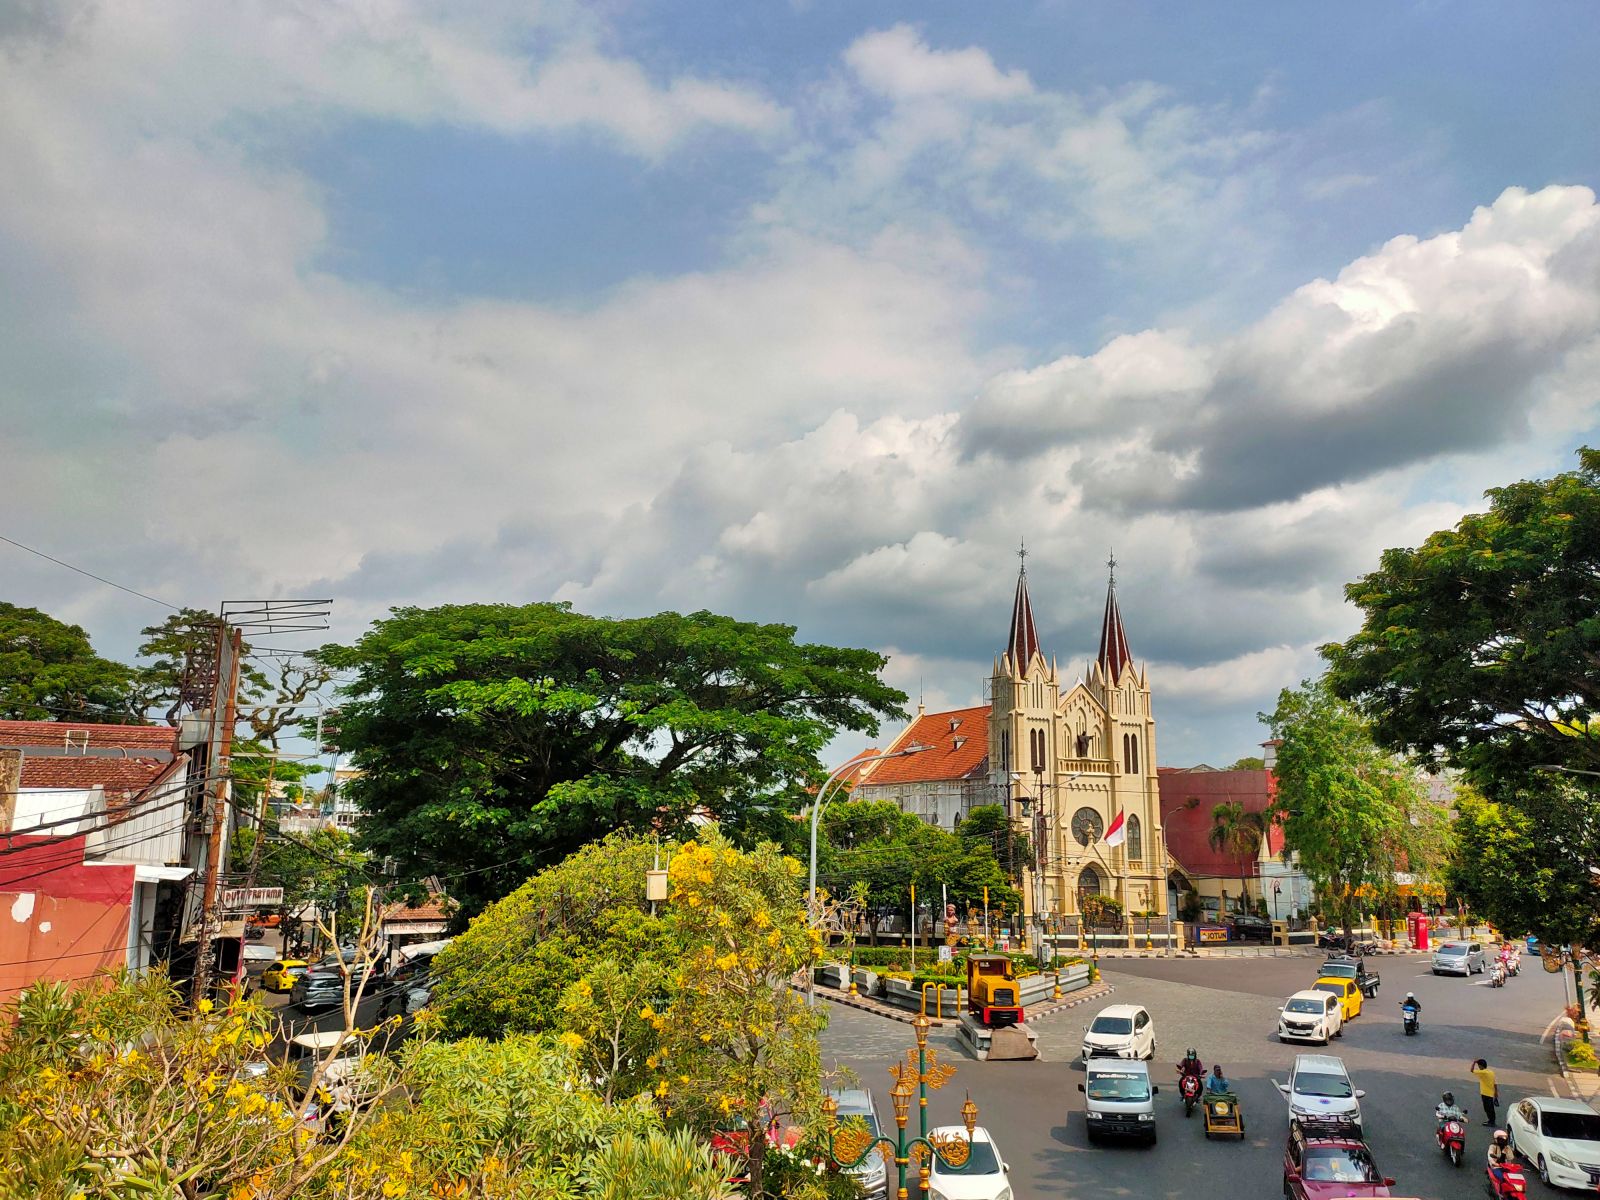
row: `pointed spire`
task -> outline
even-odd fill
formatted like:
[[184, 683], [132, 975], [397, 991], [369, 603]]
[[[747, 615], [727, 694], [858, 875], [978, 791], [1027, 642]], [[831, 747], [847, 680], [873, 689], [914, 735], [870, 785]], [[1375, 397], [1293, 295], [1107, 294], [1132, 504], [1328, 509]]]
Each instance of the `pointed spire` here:
[[1114, 686], [1119, 679], [1124, 667], [1130, 663], [1132, 658], [1116, 598], [1115, 585], [1115, 573], [1116, 561], [1113, 554], [1108, 560], [1109, 579], [1098, 661], [1106, 673], [1107, 683]]
[[1024, 542], [1018, 552], [1021, 563], [1011, 622], [1008, 648], [1013, 671], [1018, 675], [1026, 673], [1033, 656], [1040, 651], [1027, 585], [1026, 566], [1027, 551]]

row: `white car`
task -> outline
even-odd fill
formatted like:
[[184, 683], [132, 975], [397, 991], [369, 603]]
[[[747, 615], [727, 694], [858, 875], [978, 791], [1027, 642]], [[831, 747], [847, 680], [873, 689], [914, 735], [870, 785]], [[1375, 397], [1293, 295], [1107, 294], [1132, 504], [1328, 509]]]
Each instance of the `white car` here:
[[1600, 1183], [1600, 1116], [1580, 1101], [1537, 1096], [1518, 1101], [1507, 1113], [1507, 1129], [1513, 1149], [1534, 1165], [1544, 1183], [1593, 1192]]
[[1332, 1037], [1342, 1036], [1342, 1006], [1339, 998], [1325, 991], [1305, 990], [1290, 995], [1280, 1013], [1278, 1035], [1281, 1041], [1314, 1041], [1326, 1045]]
[[1104, 1008], [1085, 1029], [1082, 1050], [1084, 1060], [1100, 1057], [1152, 1060], [1155, 1054], [1156, 1040], [1153, 1019], [1141, 1005], [1119, 1004]]
[[[848, 1119], [857, 1120], [875, 1138], [882, 1134], [872, 1093], [867, 1089], [830, 1089], [829, 1094], [838, 1104], [837, 1119], [842, 1122]], [[868, 1156], [866, 1161], [851, 1172], [861, 1184], [868, 1197], [885, 1197], [887, 1193], [887, 1169], [883, 1157], [875, 1151]]]
[[[931, 1173], [931, 1196], [936, 1200], [1014, 1200], [1009, 1181], [1009, 1166], [1000, 1157], [998, 1149], [986, 1129], [980, 1126], [973, 1129], [967, 1160], [958, 1168], [948, 1167], [935, 1155]], [[942, 1126], [931, 1131], [930, 1138], [936, 1140], [951, 1138], [967, 1139], [964, 1126]]]
[[1476, 942], [1448, 941], [1439, 944], [1432, 954], [1431, 963], [1432, 973], [1436, 975], [1447, 973], [1468, 976], [1486, 971], [1486, 957], [1482, 945]]
[[1341, 1059], [1330, 1055], [1302, 1054], [1296, 1057], [1288, 1083], [1273, 1082], [1287, 1100], [1291, 1122], [1299, 1117], [1342, 1118], [1361, 1125], [1360, 1101], [1366, 1093], [1353, 1087]]

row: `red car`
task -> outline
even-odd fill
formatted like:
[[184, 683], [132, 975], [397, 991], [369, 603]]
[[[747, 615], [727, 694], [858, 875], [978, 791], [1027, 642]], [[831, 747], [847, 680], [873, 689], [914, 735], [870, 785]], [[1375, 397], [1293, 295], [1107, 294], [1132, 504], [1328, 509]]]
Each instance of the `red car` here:
[[1385, 1177], [1379, 1172], [1358, 1126], [1346, 1120], [1296, 1119], [1291, 1125], [1284, 1156], [1283, 1187], [1286, 1200], [1332, 1200], [1350, 1197], [1388, 1197], [1395, 1179]]

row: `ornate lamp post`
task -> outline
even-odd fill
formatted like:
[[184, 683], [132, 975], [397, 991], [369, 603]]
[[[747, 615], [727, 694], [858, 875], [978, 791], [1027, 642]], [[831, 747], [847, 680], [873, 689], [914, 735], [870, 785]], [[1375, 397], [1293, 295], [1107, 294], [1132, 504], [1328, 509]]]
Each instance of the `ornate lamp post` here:
[[[897, 1127], [896, 1138], [875, 1137], [863, 1129], [836, 1130], [838, 1103], [830, 1095], [822, 1105], [828, 1129], [829, 1158], [834, 1165], [848, 1170], [860, 1166], [873, 1152], [892, 1154], [898, 1177], [897, 1200], [908, 1200], [907, 1173], [913, 1162], [917, 1165], [920, 1195], [928, 1196], [933, 1155], [950, 1168], [959, 1168], [967, 1161], [979, 1110], [968, 1095], [960, 1111], [968, 1136], [929, 1136], [927, 1129], [927, 1087], [940, 1088], [954, 1073], [954, 1069], [937, 1063], [937, 1051], [926, 1047], [930, 1021], [923, 1015], [916, 1020], [917, 1048], [908, 1050], [906, 1063], [895, 1063], [889, 1070], [897, 1080], [890, 1092]], [[909, 1108], [913, 1094], [919, 1097], [919, 1136], [908, 1137]]]

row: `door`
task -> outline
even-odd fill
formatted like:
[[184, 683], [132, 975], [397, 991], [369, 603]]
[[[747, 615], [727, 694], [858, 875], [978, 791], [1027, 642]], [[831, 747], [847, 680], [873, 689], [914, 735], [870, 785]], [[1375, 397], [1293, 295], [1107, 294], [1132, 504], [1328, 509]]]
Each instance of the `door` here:
[[1153, 1058], [1154, 1048], [1154, 1041], [1152, 1024], [1147, 1012], [1140, 1010], [1135, 1017], [1135, 1052], [1146, 1058]]
[[1329, 997], [1325, 1017], [1325, 1029], [1330, 1038], [1342, 1027], [1343, 1019], [1342, 1009], [1336, 999]]
[[1346, 1012], [1348, 1016], [1355, 1017], [1360, 1015], [1362, 1007], [1362, 1000], [1359, 988], [1354, 982], [1346, 982]]

